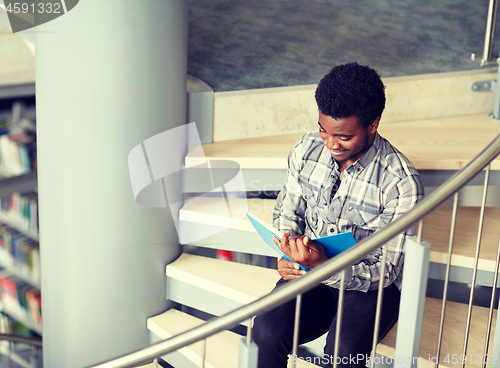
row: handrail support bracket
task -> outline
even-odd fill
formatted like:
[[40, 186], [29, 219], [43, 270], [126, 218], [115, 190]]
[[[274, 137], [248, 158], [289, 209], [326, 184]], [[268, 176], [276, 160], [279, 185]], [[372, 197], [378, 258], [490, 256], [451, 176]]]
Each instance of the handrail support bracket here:
[[[500, 68], [497, 68], [497, 80], [488, 80], [478, 81], [474, 82], [471, 86], [472, 91], [477, 92], [484, 92], [491, 91], [495, 93], [494, 104], [493, 112], [489, 114], [489, 117], [494, 120], [500, 121], [500, 85], [498, 82], [500, 79]], [[497, 64], [499, 63], [500, 59], [497, 59]]]

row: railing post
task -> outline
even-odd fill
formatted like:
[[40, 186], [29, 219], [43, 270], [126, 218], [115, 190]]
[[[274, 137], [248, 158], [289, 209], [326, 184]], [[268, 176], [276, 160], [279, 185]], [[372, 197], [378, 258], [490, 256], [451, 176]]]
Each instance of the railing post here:
[[[488, 361], [486, 362], [490, 363], [490, 368], [497, 367], [499, 367], [500, 365], [499, 359], [500, 355], [500, 318], [497, 317], [495, 328], [494, 338], [491, 351], [491, 354], [488, 354]], [[498, 273], [496, 276], [498, 279]]]
[[255, 342], [251, 340], [248, 344], [245, 338], [241, 338], [239, 345], [239, 353], [238, 368], [257, 368], [258, 356], [258, 348]]
[[239, 346], [239, 359], [238, 368], [257, 368], [258, 358], [258, 347], [255, 342], [251, 339], [251, 335], [253, 320], [251, 317], [248, 321], [247, 334], [246, 338], [241, 338]]
[[[500, 354], [500, 319], [497, 314], [495, 326], [495, 330], [491, 353], [483, 357], [483, 362], [490, 363], [490, 368], [496, 367], [500, 366], [499, 358]], [[499, 243], [497, 255], [497, 261], [495, 269], [494, 275], [492, 295], [492, 302], [490, 308], [491, 310], [493, 306], [493, 302], [495, 297], [498, 279], [498, 269], [500, 258], [500, 241]], [[485, 347], [487, 349], [489, 341], [486, 338]], [[488, 329], [487, 333], [489, 334], [490, 330]], [[483, 368], [485, 365], [483, 363]]]
[[339, 350], [340, 342], [340, 337], [342, 325], [343, 311], [343, 305], [345, 285], [345, 269], [343, 269], [341, 273], [338, 304], [337, 313], [337, 318], [336, 331], [335, 340], [334, 357], [334, 361], [333, 368], [337, 368], [338, 363], [337, 359]]
[[396, 343], [396, 347], [394, 367], [398, 368], [417, 367], [418, 362], [422, 321], [425, 302], [428, 272], [429, 267], [430, 243], [423, 241], [417, 242], [417, 238], [413, 237], [406, 240], [405, 245], [405, 259], [409, 262], [405, 262], [402, 286], [400, 307]]
[[494, 34], [496, 21], [496, 17], [498, 2], [498, 0], [490, 0], [488, 10], [488, 14], [485, 35], [484, 47], [483, 52], [483, 56], [481, 62], [481, 66], [482, 66], [492, 59], [492, 51], [494, 38]]

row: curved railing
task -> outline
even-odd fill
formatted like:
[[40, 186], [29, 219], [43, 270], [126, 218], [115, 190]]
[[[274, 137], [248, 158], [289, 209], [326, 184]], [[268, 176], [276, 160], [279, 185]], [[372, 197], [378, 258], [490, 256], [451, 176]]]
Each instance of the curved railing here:
[[[345, 252], [312, 270], [305, 275], [290, 282], [271, 293], [251, 303], [226, 314], [215, 318], [204, 324], [168, 339], [114, 359], [92, 366], [94, 368], [127, 367], [147, 362], [183, 347], [204, 339], [219, 332], [233, 327], [240, 323], [257, 315], [275, 308], [291, 300], [313, 288], [332, 275], [355, 263], [365, 255], [378, 248], [395, 236], [418, 222], [467, 184], [470, 180], [486, 167], [486, 186], [488, 180], [490, 168], [489, 164], [500, 152], [500, 134], [473, 160], [465, 167], [459, 171], [405, 215], [398, 219], [382, 230], [365, 239]], [[483, 200], [483, 210], [485, 204]]]
[[13, 334], [0, 334], [0, 341], [8, 341], [16, 343], [22, 343], [34, 346], [38, 346], [41, 347], [42, 345], [42, 341], [41, 339], [31, 338]]

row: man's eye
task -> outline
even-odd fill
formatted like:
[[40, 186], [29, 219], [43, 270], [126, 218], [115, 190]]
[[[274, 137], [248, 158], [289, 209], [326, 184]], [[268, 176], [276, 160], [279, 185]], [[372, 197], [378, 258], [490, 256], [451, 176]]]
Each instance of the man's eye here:
[[350, 137], [340, 137], [339, 139], [342, 141], [348, 141], [352, 138]]

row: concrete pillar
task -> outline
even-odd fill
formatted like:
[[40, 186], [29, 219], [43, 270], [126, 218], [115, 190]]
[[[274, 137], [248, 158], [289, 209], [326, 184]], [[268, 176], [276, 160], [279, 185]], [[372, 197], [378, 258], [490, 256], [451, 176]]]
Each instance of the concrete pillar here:
[[[143, 347], [149, 343], [146, 318], [166, 310], [165, 265], [179, 255], [180, 248], [170, 209], [142, 207], [135, 202], [128, 171], [128, 154], [136, 145], [161, 132], [185, 124], [186, 114], [187, 2], [180, 0], [144, 1], [122, 0], [84, 0], [68, 13], [36, 28], [36, 87], [38, 143], [38, 168], [42, 281], [44, 366], [52, 368], [82, 367]], [[180, 165], [184, 154], [180, 151], [178, 157], [164, 157], [174, 165]]]

